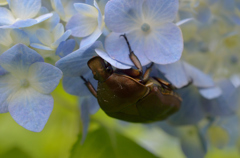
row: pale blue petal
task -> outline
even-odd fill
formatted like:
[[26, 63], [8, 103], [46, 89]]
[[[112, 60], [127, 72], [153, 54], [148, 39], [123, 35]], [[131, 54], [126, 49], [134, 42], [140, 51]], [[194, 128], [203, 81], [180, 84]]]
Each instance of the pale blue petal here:
[[207, 88], [199, 89], [200, 94], [205, 98], [208, 99], [213, 99], [218, 97], [222, 94], [222, 90], [218, 87], [209, 87], [211, 88]]
[[193, 18], [186, 18], [188, 19], [184, 19], [176, 23], [177, 26], [180, 26], [186, 23], [188, 23], [188, 22], [193, 20]]
[[85, 140], [87, 135], [87, 134], [90, 118], [90, 114], [92, 114], [91, 111], [93, 112], [92, 110], [94, 109], [94, 114], [99, 108], [98, 103], [96, 98], [92, 96], [87, 96], [85, 97], [81, 97], [80, 100], [80, 106], [81, 118], [83, 126], [83, 131], [81, 143], [82, 145]]
[[202, 108], [201, 100], [201, 96], [199, 93], [197, 88], [192, 85], [180, 90], [177, 90], [178, 95], [179, 94], [183, 101], [182, 102], [180, 110], [176, 113], [169, 117], [168, 121], [172, 124], [175, 125], [186, 125], [195, 124], [199, 122], [200, 120], [204, 118], [205, 114]]
[[73, 52], [73, 51], [75, 47], [76, 43], [74, 39], [70, 39], [66, 41], [63, 41], [61, 42], [56, 50], [56, 55], [57, 55], [61, 58], [62, 58], [67, 55]]
[[88, 107], [89, 109], [89, 113], [93, 115], [94, 114], [100, 109], [100, 107], [98, 103], [97, 98], [96, 98], [93, 96], [91, 96], [91, 105], [90, 103]]
[[35, 43], [31, 43], [30, 46], [34, 48], [45, 50], [53, 50], [53, 49], [47, 46], [41, 44]]
[[190, 78], [187, 75], [184, 68], [183, 64], [180, 60], [176, 62], [175, 63], [163, 65], [155, 64], [159, 71], [160, 70], [164, 75], [175, 87], [180, 88], [186, 85], [190, 82]]
[[208, 75], [203, 73], [203, 72], [189, 64], [185, 62], [183, 62], [184, 67], [186, 72], [190, 78], [191, 79], [192, 79], [194, 85], [200, 88], [204, 88], [213, 87], [214, 85], [213, 79]]
[[59, 83], [60, 79], [62, 78], [62, 74], [61, 70], [56, 67], [51, 65], [47, 63], [41, 62], [36, 62], [30, 66], [28, 74], [28, 79], [31, 86], [32, 87], [39, 92], [45, 94], [49, 94], [56, 88]]
[[62, 23], [58, 23], [55, 28], [54, 28], [52, 32], [54, 41], [55, 41], [61, 37], [64, 33], [64, 27]]
[[112, 65], [113, 66], [120, 69], [129, 69], [132, 67], [127, 65], [126, 65], [119, 62], [111, 58], [103, 49], [104, 48], [99, 48], [101, 49], [95, 49], [96, 53], [102, 58]]
[[37, 21], [34, 19], [28, 19], [24, 20], [19, 20], [14, 23], [11, 25], [4, 25], [0, 27], [1, 28], [20, 28], [27, 27], [37, 24]]
[[66, 25], [66, 29], [72, 31], [72, 35], [76, 37], [84, 37], [88, 36], [94, 32], [97, 28], [98, 24], [97, 17], [91, 17], [81, 14], [77, 14], [71, 17], [71, 18]]
[[52, 5], [53, 7], [60, 16], [64, 16], [65, 14], [64, 8], [62, 4], [61, 0], [51, 0]]
[[[12, 44], [12, 39], [10, 35], [11, 30], [9, 29], [0, 29], [0, 44], [1, 44], [8, 47]], [[2, 51], [0, 54], [3, 53]]]
[[47, 23], [48, 21], [49, 29], [51, 32], [57, 25], [60, 21], [60, 19], [59, 15], [55, 12], [53, 12], [53, 16], [46, 21]]
[[218, 83], [218, 85], [222, 91], [222, 95], [216, 98], [211, 100], [203, 99], [203, 107], [206, 112], [207, 113], [212, 116], [229, 116], [235, 113], [237, 108], [239, 104], [239, 99], [240, 90], [235, 88], [233, 84], [232, 84], [230, 80], [223, 80]]
[[26, 72], [30, 66], [31, 65], [36, 62], [42, 62], [44, 61], [42, 57], [35, 51], [22, 44], [17, 44], [5, 52], [0, 56], [0, 64], [3, 68], [9, 72], [13, 73], [17, 75], [17, 74], [22, 72]]
[[82, 39], [80, 43], [80, 47], [85, 47], [91, 45], [99, 38], [102, 33], [102, 32], [99, 28], [95, 28], [97, 29], [90, 35]]
[[45, 7], [41, 7], [38, 13], [38, 15], [43, 15], [49, 13], [49, 10]]
[[95, 49], [101, 47], [101, 43], [97, 41], [91, 47], [87, 48], [81, 48], [66, 56], [62, 58], [56, 62], [56, 66], [61, 69], [63, 73], [65, 76], [74, 77], [74, 76], [78, 77], [85, 74], [86, 73], [91, 70], [88, 67], [87, 63], [92, 57], [98, 55], [95, 53]]
[[29, 46], [30, 42], [29, 37], [27, 33], [20, 29], [15, 29], [11, 30], [10, 34], [14, 44], [22, 43], [23, 44], [27, 46]]
[[183, 49], [183, 40], [181, 31], [179, 27], [172, 23], [165, 23], [160, 26], [151, 32], [146, 38], [145, 44], [142, 48], [143, 53], [145, 53], [148, 59], [158, 64], [169, 64], [175, 62], [180, 59]]
[[35, 17], [38, 13], [41, 7], [41, 0], [10, 0], [10, 5], [9, 5], [15, 17], [21, 19], [25, 20], [26, 19], [30, 19]]
[[98, 15], [98, 11], [95, 7], [97, 6], [94, 7], [90, 5], [82, 3], [75, 3], [74, 6], [78, 13], [82, 14], [93, 15]]
[[72, 33], [71, 30], [67, 30], [62, 36], [53, 43], [51, 45], [52, 48], [57, 48], [61, 42], [67, 40], [65, 39], [69, 39], [68, 38], [71, 34]]
[[48, 19], [53, 16], [53, 13], [47, 13], [49, 14], [45, 14], [40, 16], [34, 19], [37, 21], [37, 24], [42, 22]]
[[89, 101], [92, 101], [89, 98], [90, 96], [86, 97], [81, 97], [80, 100], [80, 113], [82, 124], [82, 135], [81, 144], [83, 144], [87, 136], [89, 125], [90, 120], [90, 116], [88, 106]]
[[[106, 37], [105, 42], [105, 48], [107, 52], [112, 59], [117, 60], [125, 64], [130, 65], [134, 65], [130, 59], [129, 56], [130, 52], [129, 51], [128, 46], [126, 42], [123, 37], [121, 37], [119, 36], [123, 34], [120, 34], [112, 32]], [[151, 62], [147, 57], [144, 52], [144, 43], [145, 41], [143, 37], [136, 32], [134, 32], [126, 35], [130, 43], [132, 49], [136, 55], [139, 59], [142, 65], [144, 66], [150, 63]]]
[[142, 25], [142, 9], [144, 1], [145, 0], [113, 0], [115, 1], [110, 1], [106, 4], [105, 9], [105, 22], [107, 27], [111, 30], [118, 33], [126, 33]]
[[4, 75], [8, 72], [6, 70], [1, 67], [1, 64], [0, 67], [0, 76]]
[[0, 27], [1, 28], [20, 28], [29, 27], [39, 23], [49, 18], [54, 14], [51, 13], [50, 13], [43, 15], [38, 17], [38, 18], [33, 19], [19, 20], [12, 24], [13, 25], [7, 24]]
[[54, 42], [51, 36], [51, 35], [50, 31], [43, 29], [39, 29], [36, 31], [36, 35], [40, 42], [46, 46], [47, 46], [51, 47], [49, 46]]
[[[85, 82], [80, 77], [65, 77], [64, 75], [63, 80], [63, 86], [65, 91], [70, 94], [78, 96], [87, 96], [92, 95], [91, 93], [85, 84]], [[91, 71], [90, 71], [86, 74], [82, 76], [87, 79], [94, 87], [97, 91], [97, 86], [98, 82], [93, 77], [93, 75]]]
[[11, 98], [11, 99], [9, 103], [8, 109], [10, 113], [13, 118], [18, 124], [31, 131], [36, 132], [41, 132], [44, 127], [52, 111], [53, 107], [53, 99], [51, 95], [48, 95], [42, 94], [38, 92], [31, 88], [20, 91]]
[[98, 11], [98, 29], [102, 30], [100, 29], [102, 29], [102, 24], [103, 20], [102, 16], [101, 11], [96, 1], [97, 0], [94, 0], [94, 5]]
[[148, 0], [143, 3], [143, 12], [145, 19], [150, 19], [152, 23], [153, 22], [156, 22], [160, 24], [168, 22], [172, 22], [176, 17], [179, 5], [179, 4], [178, 0]]
[[3, 7], [0, 7], [0, 26], [6, 25], [10, 25], [14, 23], [15, 21], [15, 19], [11, 12], [7, 9]]
[[7, 100], [11, 93], [17, 90], [18, 88], [18, 86], [15, 87], [15, 83], [19, 82], [17, 80], [17, 79], [10, 74], [6, 74], [2, 76], [0, 76], [0, 95], [1, 93], [0, 98], [0, 113], [4, 113], [8, 112], [8, 104]]

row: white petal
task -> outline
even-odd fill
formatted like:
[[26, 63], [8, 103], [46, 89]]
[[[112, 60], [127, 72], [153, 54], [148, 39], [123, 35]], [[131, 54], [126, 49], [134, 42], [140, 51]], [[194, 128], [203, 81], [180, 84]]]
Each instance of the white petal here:
[[10, 25], [14, 23], [15, 21], [15, 19], [11, 12], [7, 9], [2, 7], [0, 7], [0, 26], [6, 25]]
[[78, 37], [85, 37], [89, 35], [95, 31], [98, 25], [98, 21], [97, 17], [92, 17], [86, 16], [82, 14], [76, 14], [69, 20], [66, 26], [66, 29], [72, 31], [72, 35]]
[[52, 34], [51, 35], [50, 31], [43, 29], [39, 29], [36, 31], [36, 35], [39, 40], [40, 41], [42, 41], [40, 42], [47, 46], [50, 46], [54, 41], [53, 42], [53, 37], [51, 36]]
[[19, 18], [20, 19], [30, 19], [35, 17], [39, 11], [41, 7], [41, 0], [10, 0], [10, 7], [15, 17]]
[[52, 33], [53, 35], [53, 41], [55, 41], [61, 37], [64, 33], [64, 28], [62, 24], [60, 23], [58, 23], [55, 28], [54, 28]]
[[30, 42], [29, 38], [27, 34], [28, 33], [26, 33], [22, 30], [18, 29], [14, 29], [12, 30], [11, 30], [10, 34], [12, 39], [13, 39], [14, 44], [16, 44], [21, 43], [27, 46], [29, 46]]

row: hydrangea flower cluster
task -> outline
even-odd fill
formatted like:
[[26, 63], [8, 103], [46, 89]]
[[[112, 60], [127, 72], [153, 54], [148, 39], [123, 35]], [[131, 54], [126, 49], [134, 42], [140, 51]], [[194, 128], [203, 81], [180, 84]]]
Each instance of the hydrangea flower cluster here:
[[[237, 111], [239, 107], [238, 96], [240, 92], [239, 87], [240, 83], [238, 43], [240, 39], [238, 28], [240, 23], [240, 3], [236, 0], [200, 0], [109, 0], [7, 0], [0, 3], [0, 113], [9, 112], [15, 121], [26, 129], [39, 133], [45, 126], [53, 108], [53, 99], [50, 94], [55, 89], [63, 75], [62, 83], [66, 92], [79, 97], [81, 117], [83, 124], [83, 142], [86, 137], [91, 115], [97, 112], [99, 108], [97, 100], [90, 92], [80, 76], [82, 76], [91, 82], [97, 90], [97, 82], [93, 77], [87, 63], [93, 56], [99, 56], [118, 69], [131, 69], [134, 65], [129, 56], [129, 48], [124, 39], [120, 35], [125, 34], [134, 52], [138, 58], [144, 69], [154, 62], [150, 76], [162, 78], [178, 88], [177, 92], [183, 100], [180, 110], [164, 121], [152, 124], [180, 139], [183, 151], [187, 157], [193, 157], [197, 152], [201, 158], [205, 155], [209, 146], [235, 146], [239, 131]], [[216, 127], [227, 133], [228, 142], [221, 144], [211, 142], [212, 137], [209, 133]]]

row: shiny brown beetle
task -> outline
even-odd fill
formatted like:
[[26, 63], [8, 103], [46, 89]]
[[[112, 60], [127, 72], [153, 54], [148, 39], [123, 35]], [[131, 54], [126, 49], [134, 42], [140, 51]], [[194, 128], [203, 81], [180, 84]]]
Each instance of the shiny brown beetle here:
[[111, 117], [126, 121], [133, 122], [139, 122], [143, 123], [163, 120], [174, 113], [179, 110], [181, 103], [181, 98], [177, 94], [173, 92], [173, 86], [167, 82], [155, 77], [153, 78], [149, 77], [152, 65], [148, 68], [142, 76], [142, 67], [140, 62], [131, 49], [130, 45], [125, 35], [120, 35], [124, 37], [128, 45], [130, 53], [129, 57], [138, 69], [118, 70], [113, 71], [112, 66], [104, 61], [101, 57], [94, 57], [88, 61], [88, 65], [90, 69], [91, 69], [95, 79], [98, 80], [98, 84], [97, 91], [95, 90], [89, 81], [87, 81], [82, 75], [81, 77], [85, 82], [86, 85], [91, 92], [97, 99], [100, 106], [106, 114]]

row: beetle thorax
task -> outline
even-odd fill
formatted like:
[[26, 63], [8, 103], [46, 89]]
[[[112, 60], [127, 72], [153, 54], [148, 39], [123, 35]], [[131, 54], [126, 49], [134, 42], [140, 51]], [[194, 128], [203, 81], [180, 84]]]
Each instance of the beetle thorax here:
[[103, 59], [97, 56], [98, 57], [95, 57], [88, 61], [88, 65], [89, 67], [92, 71], [94, 78], [100, 82], [102, 82], [106, 81], [113, 72], [111, 65], [107, 65]]

